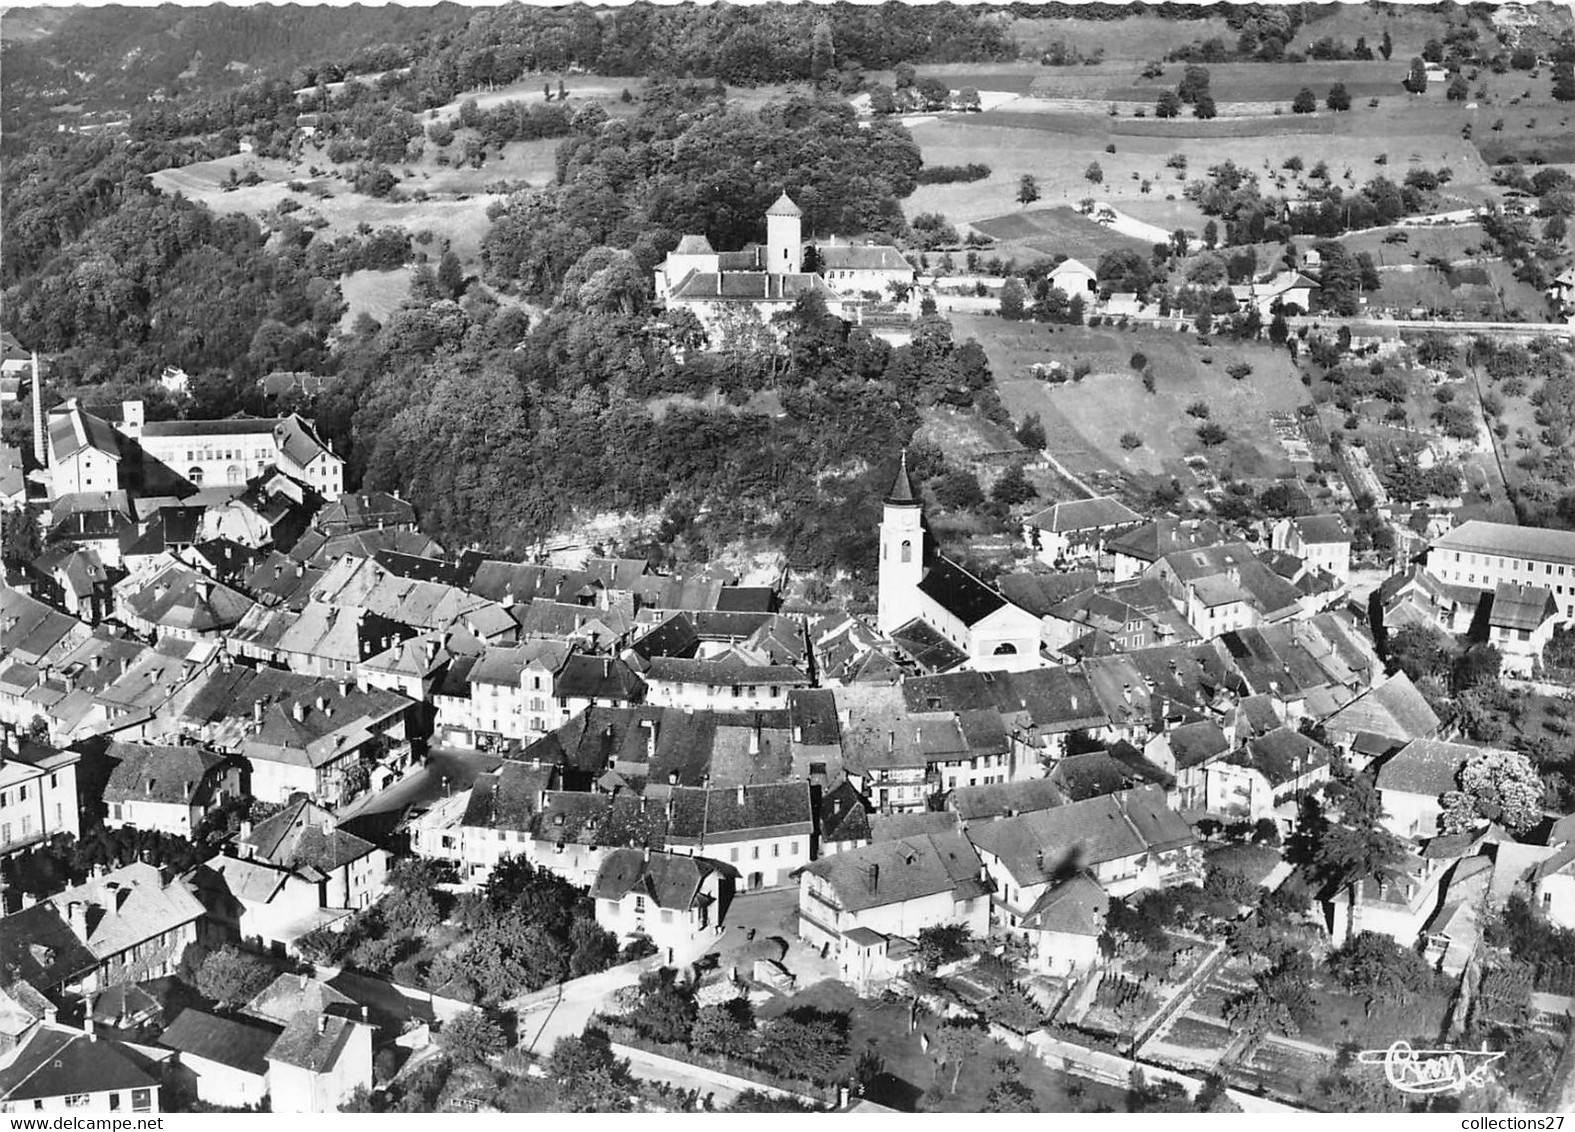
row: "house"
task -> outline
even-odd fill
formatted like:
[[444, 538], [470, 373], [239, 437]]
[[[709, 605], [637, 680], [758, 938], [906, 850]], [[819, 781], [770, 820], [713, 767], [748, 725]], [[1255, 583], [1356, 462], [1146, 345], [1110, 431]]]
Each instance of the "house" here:
[[964, 826], [1051, 808], [1064, 804], [1067, 800], [1062, 787], [1047, 779], [1041, 778], [1006, 783], [956, 788], [947, 795], [945, 807], [957, 816]]
[[1299, 800], [1305, 793], [1330, 780], [1330, 757], [1327, 749], [1297, 731], [1283, 726], [1246, 741], [1235, 753], [1204, 765], [1205, 785], [1204, 807], [1211, 813], [1254, 820], [1281, 816], [1288, 827], [1296, 820], [1295, 808], [1280, 814], [1281, 807]]
[[[534, 641], [517, 646], [489, 645], [457, 675], [456, 695], [434, 695], [437, 711], [435, 728], [445, 744], [467, 747], [488, 747], [511, 740], [528, 743], [560, 724], [560, 710], [554, 701], [554, 677], [569, 657], [569, 647], [558, 642]], [[435, 659], [437, 645], [430, 642], [422, 647]]]
[[1543, 652], [1551, 641], [1554, 629], [1560, 618], [1559, 607], [1549, 586], [1500, 581], [1491, 593], [1483, 595], [1484, 604], [1488, 604], [1486, 624], [1488, 642], [1496, 647], [1501, 655], [1503, 674], [1528, 678], [1541, 667]]
[[1566, 841], [1544, 859], [1536, 863], [1525, 876], [1530, 892], [1530, 904], [1545, 916], [1550, 923], [1566, 929], [1575, 928], [1575, 841]]
[[1111, 558], [1114, 581], [1122, 582], [1139, 576], [1166, 555], [1181, 551], [1202, 549], [1219, 545], [1227, 541], [1222, 530], [1212, 520], [1182, 520], [1162, 518], [1111, 537], [1105, 546]]
[[113, 490], [61, 495], [53, 501], [50, 511], [51, 522], [46, 542], [93, 552], [104, 566], [117, 569], [124, 565], [124, 549], [132, 545], [139, 535], [130, 495], [125, 491]]
[[1014, 935], [1028, 943], [1028, 965], [1030, 969], [1047, 975], [1065, 977], [1089, 970], [1101, 961], [1100, 938], [1103, 933], [1110, 897], [1102, 886], [1084, 872], [1047, 887], [1021, 919]]
[[897, 248], [886, 245], [853, 244], [833, 237], [827, 242], [813, 244], [815, 267], [827, 284], [843, 295], [875, 295], [882, 298], [890, 296], [894, 287], [912, 287], [916, 277], [915, 269]]
[[919, 933], [927, 927], [956, 925], [975, 937], [983, 937], [989, 928], [990, 882], [978, 854], [962, 834], [940, 832], [884, 841], [817, 860], [799, 872], [799, 939], [835, 958], [843, 979], [861, 991], [898, 975], [906, 966]]
[[644, 935], [670, 958], [692, 953], [696, 944], [715, 938], [722, 932], [723, 900], [723, 872], [717, 863], [704, 857], [628, 848], [613, 850], [602, 861], [590, 890], [598, 924], [623, 940]]
[[1440, 581], [1479, 590], [1494, 589], [1502, 582], [1550, 587], [1564, 621], [1575, 619], [1575, 531], [1520, 526], [1469, 519], [1434, 541], [1426, 553], [1426, 570]]
[[1365, 931], [1386, 935], [1405, 948], [1415, 947], [1422, 940], [1424, 931], [1439, 909], [1441, 889], [1455, 858], [1408, 851], [1384, 878], [1369, 877], [1359, 882], [1346, 885], [1324, 901], [1324, 912], [1331, 937], [1338, 945]]
[[892, 488], [885, 500], [879, 534], [878, 629], [893, 636], [914, 622], [920, 622], [964, 655], [974, 668], [1014, 670], [1040, 667], [1038, 618], [1007, 600], [1002, 594], [941, 553], [930, 553], [920, 502], [908, 477], [905, 452]]
[[160, 1112], [161, 1071], [154, 1059], [123, 1043], [97, 1039], [95, 1035], [45, 1021], [35, 1029], [22, 1045], [0, 1061], [0, 1113], [16, 1115], [38, 1113], [70, 1113], [75, 1116], [113, 1114], [119, 1117]]
[[1470, 629], [1483, 592], [1474, 586], [1461, 586], [1441, 581], [1420, 566], [1414, 564], [1383, 580], [1375, 597], [1383, 633], [1393, 633], [1409, 625], [1420, 625], [1439, 629], [1450, 634], [1465, 633]]
[[793, 874], [813, 857], [815, 828], [808, 783], [784, 782], [723, 789], [673, 787], [669, 796], [666, 847], [669, 852], [707, 857], [728, 865], [740, 891], [783, 887], [794, 883]]
[[1442, 810], [1441, 795], [1459, 789], [1459, 773], [1469, 758], [1493, 749], [1431, 739], [1418, 739], [1410, 742], [1379, 765], [1376, 783], [1384, 811], [1383, 825], [1398, 836], [1406, 838], [1428, 838], [1437, 833]]
[[1206, 640], [1232, 631], [1299, 617], [1304, 611], [1299, 590], [1275, 573], [1243, 542], [1165, 554], [1143, 572], [1159, 581], [1177, 604], [1190, 625]]
[[1321, 288], [1318, 282], [1297, 271], [1286, 270], [1264, 280], [1231, 286], [1231, 291], [1239, 306], [1254, 309], [1265, 321], [1281, 312], [1289, 315], [1310, 313], [1312, 292]]
[[1067, 258], [1053, 268], [1048, 277], [1051, 287], [1060, 290], [1069, 297], [1080, 295], [1087, 299], [1098, 291], [1097, 271], [1075, 258]]
[[1195, 837], [1186, 822], [1167, 806], [1163, 789], [1143, 787], [968, 827], [967, 834], [995, 884], [993, 917], [1008, 928], [1016, 928], [1048, 887], [1085, 870], [1114, 898], [1141, 891], [1201, 880]]
[[1548, 292], [1551, 298], [1562, 307], [1566, 308], [1575, 306], [1575, 266], [1565, 269], [1556, 276], [1549, 288]]
[[127, 577], [114, 587], [116, 612], [122, 621], [136, 633], [147, 639], [174, 639], [197, 641], [222, 641], [243, 619], [255, 603], [238, 591], [206, 576], [172, 558], [166, 558], [158, 565]]
[[29, 572], [40, 581], [35, 591], [73, 616], [78, 617], [90, 624], [97, 624], [109, 615], [113, 602], [113, 596], [110, 575], [96, 551], [68, 542], [51, 548], [29, 565]]
[[1325, 570], [1343, 583], [1350, 582], [1351, 535], [1343, 519], [1338, 514], [1317, 514], [1280, 520], [1274, 524], [1271, 533], [1271, 546], [1302, 559], [1309, 570]]
[[644, 673], [645, 697], [652, 705], [689, 709], [744, 710], [777, 710], [786, 707], [789, 691], [811, 685], [811, 679], [802, 671], [793, 665], [765, 663], [741, 650], [733, 650], [729, 655], [713, 659], [691, 659], [663, 656], [652, 657]]
[[859, 848], [870, 843], [872, 837], [869, 805], [849, 781], [845, 779], [821, 798], [819, 817], [818, 856], [826, 856]]
[[179, 1066], [190, 1075], [199, 1101], [228, 1108], [260, 1108], [268, 1094], [268, 1053], [283, 1032], [283, 1026], [268, 1021], [240, 1016], [224, 1016], [190, 1008], [183, 1010], [159, 1036], [158, 1044], [176, 1052]]
[[61, 834], [75, 838], [81, 831], [76, 770], [81, 755], [30, 739], [8, 726], [0, 734], [0, 859], [27, 850]]
[[284, 804], [299, 792], [330, 805], [339, 805], [370, 788], [379, 788], [411, 770], [417, 761], [408, 736], [408, 711], [411, 701], [396, 693], [323, 680], [282, 695], [267, 706], [258, 700], [253, 706], [255, 726], [240, 743], [240, 753], [251, 763], [251, 793], [262, 801]]
[[276, 1113], [333, 1113], [359, 1088], [370, 1089], [373, 1082], [373, 1027], [359, 1018], [331, 1012], [342, 1008], [330, 1007], [321, 1014], [306, 1009], [291, 1017], [267, 1054], [270, 1110]]
[[94, 877], [0, 920], [0, 968], [46, 992], [92, 993], [115, 984], [174, 975], [187, 946], [197, 939], [197, 923], [204, 910], [189, 885], [169, 871], [138, 862]]
[[1025, 538], [1040, 560], [1049, 565], [1059, 565], [1074, 559], [1099, 559], [1108, 536], [1141, 524], [1142, 517], [1112, 497], [1096, 497], [1055, 503], [1030, 517], [1025, 523]]
[[249, 830], [244, 830], [236, 843], [238, 857], [302, 875], [317, 884], [319, 907], [339, 909], [365, 909], [381, 896], [392, 857], [389, 852], [340, 827], [332, 813], [303, 796]]
[[219, 753], [193, 745], [154, 745], [113, 741], [108, 748], [109, 757], [117, 761], [105, 787], [103, 799], [108, 811], [104, 824], [110, 828], [128, 827], [161, 832], [190, 840], [205, 816], [228, 801], [242, 796], [241, 769]]
[[1328, 741], [1339, 748], [1357, 769], [1364, 769], [1378, 756], [1398, 750], [1414, 740], [1436, 739], [1441, 733], [1443, 724], [1404, 672], [1397, 672], [1320, 720]]
[[578, 887], [590, 888], [607, 856], [620, 849], [655, 850], [664, 847], [668, 822], [666, 806], [658, 800], [624, 791], [613, 793], [589, 793], [578, 791], [544, 790], [532, 821], [528, 858], [539, 867], [562, 877]]

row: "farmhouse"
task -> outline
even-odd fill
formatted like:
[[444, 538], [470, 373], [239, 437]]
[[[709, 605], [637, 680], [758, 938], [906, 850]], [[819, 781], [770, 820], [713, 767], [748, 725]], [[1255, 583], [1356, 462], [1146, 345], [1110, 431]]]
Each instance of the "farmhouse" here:
[[1040, 560], [1051, 566], [1070, 559], [1096, 558], [1102, 552], [1105, 540], [1112, 534], [1141, 524], [1142, 517], [1112, 497], [1098, 497], [1090, 499], [1058, 502], [1030, 517], [1026, 523], [1025, 536]]
[[1231, 286], [1231, 291], [1239, 306], [1254, 308], [1266, 320], [1281, 309], [1288, 314], [1310, 312], [1312, 291], [1319, 288], [1318, 282], [1299, 272], [1284, 271], [1265, 280]]
[[1098, 287], [1097, 271], [1075, 258], [1067, 258], [1053, 268], [1048, 277], [1051, 287], [1060, 290], [1069, 297], [1076, 295], [1088, 296], [1097, 293]]
[[591, 887], [597, 922], [623, 940], [643, 935], [669, 955], [689, 951], [695, 943], [721, 934], [721, 870], [715, 862], [699, 856], [684, 856], [660, 851], [619, 849], [607, 854]]
[[1510, 675], [1529, 677], [1541, 663], [1543, 652], [1549, 643], [1558, 617], [1558, 605], [1549, 586], [1501, 581], [1492, 592], [1483, 594], [1484, 603], [1490, 605], [1486, 619], [1488, 640], [1501, 652], [1503, 672]]

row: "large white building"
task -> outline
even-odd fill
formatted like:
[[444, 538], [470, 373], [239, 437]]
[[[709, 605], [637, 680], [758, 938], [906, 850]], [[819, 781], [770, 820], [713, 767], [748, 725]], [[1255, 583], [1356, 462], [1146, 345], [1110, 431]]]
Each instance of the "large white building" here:
[[1425, 560], [1428, 573], [1444, 583], [1492, 591], [1501, 583], [1541, 586], [1550, 589], [1559, 609], [1560, 620], [1567, 623], [1575, 619], [1575, 532], [1471, 520], [1433, 541]]
[[310, 486], [327, 499], [335, 499], [343, 493], [343, 462], [317, 434], [311, 422], [295, 414], [280, 418], [253, 418], [237, 417], [214, 421], [143, 421], [141, 402], [129, 402], [123, 409], [125, 431], [138, 440], [147, 453], [195, 485], [241, 485], [271, 465]]
[[973, 668], [1020, 670], [1039, 666], [1040, 619], [1009, 601], [997, 590], [939, 552], [927, 554], [922, 505], [911, 484], [904, 457], [885, 504], [880, 529], [880, 555], [878, 567], [878, 629], [888, 635], [922, 621], [963, 654]]

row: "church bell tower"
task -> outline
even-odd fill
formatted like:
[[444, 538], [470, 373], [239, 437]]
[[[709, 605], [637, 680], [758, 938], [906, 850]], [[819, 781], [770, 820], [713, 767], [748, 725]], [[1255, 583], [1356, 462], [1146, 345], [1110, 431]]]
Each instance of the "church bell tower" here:
[[923, 576], [924, 537], [921, 502], [913, 489], [906, 465], [906, 455], [904, 451], [897, 476], [885, 500], [880, 531], [877, 628], [884, 635], [915, 617], [917, 588]]

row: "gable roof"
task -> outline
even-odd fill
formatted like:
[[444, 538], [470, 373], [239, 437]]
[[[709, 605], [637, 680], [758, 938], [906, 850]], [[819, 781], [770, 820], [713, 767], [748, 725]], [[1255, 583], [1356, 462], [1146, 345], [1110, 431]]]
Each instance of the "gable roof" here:
[[1112, 497], [1095, 497], [1093, 498], [1058, 502], [1032, 516], [1027, 522], [1039, 529], [1055, 533], [1066, 533], [1107, 528], [1141, 522], [1143, 517]]
[[1163, 789], [1147, 786], [971, 827], [967, 835], [979, 848], [1000, 859], [1012, 874], [1025, 884], [1054, 879], [1073, 867], [1080, 869], [1149, 852], [1163, 852], [1193, 844], [1196, 839], [1187, 823], [1166, 805]]
[[956, 899], [969, 899], [990, 890], [982, 877], [982, 863], [970, 842], [959, 833], [945, 834], [927, 834], [876, 843], [826, 857], [805, 866], [804, 871], [824, 879], [831, 885], [846, 910], [855, 912], [948, 892]]
[[1536, 631], [1549, 620], [1558, 616], [1559, 608], [1550, 587], [1511, 582], [1499, 582], [1492, 594], [1488, 623], [1495, 628], [1501, 627], [1515, 630]]
[[1376, 783], [1379, 789], [1436, 797], [1458, 788], [1458, 773], [1469, 757], [1490, 749], [1431, 739], [1418, 739], [1409, 743], [1379, 766]]
[[174, 1050], [231, 1067], [245, 1073], [260, 1076], [268, 1072], [267, 1054], [285, 1028], [276, 1023], [243, 1017], [223, 1016], [189, 1008], [182, 1011], [158, 1038], [159, 1044]]
[[1433, 542], [1432, 549], [1459, 552], [1484, 553], [1524, 560], [1530, 559], [1575, 565], [1575, 531], [1523, 526], [1470, 519]]
[[208, 786], [211, 773], [224, 763], [224, 756], [200, 747], [187, 745], [177, 746], [127, 743], [114, 741], [107, 750], [110, 757], [119, 760], [110, 775], [103, 794], [106, 801], [123, 802], [135, 801], [195, 805], [205, 805], [209, 795]]
[[198, 919], [205, 911], [187, 882], [151, 865], [137, 861], [47, 898], [57, 913], [65, 915], [68, 921], [72, 903], [85, 907], [86, 937], [82, 941], [90, 952], [101, 961]]
[[1068, 934], [1097, 936], [1102, 933], [1110, 899], [1103, 887], [1085, 873], [1078, 874], [1047, 889], [1024, 916], [1021, 926], [1031, 929]]
[[974, 625], [1008, 604], [999, 591], [978, 579], [973, 574], [944, 555], [937, 555], [918, 586], [919, 590], [968, 627]]
[[686, 911], [694, 907], [705, 898], [701, 889], [707, 877], [716, 871], [714, 864], [703, 858], [673, 854], [661, 851], [650, 852], [631, 848], [614, 850], [605, 856], [590, 890], [592, 899], [618, 901], [634, 890], [652, 899], [659, 908]]
[[341, 828], [333, 814], [303, 795], [271, 817], [256, 825], [250, 835], [241, 839], [240, 844], [250, 849], [255, 858], [278, 866], [292, 868], [312, 867], [328, 873], [377, 851], [377, 846]]
[[78, 1094], [153, 1088], [160, 1084], [148, 1061], [120, 1042], [96, 1040], [87, 1034], [46, 1023], [35, 1032], [0, 1073], [0, 1100], [11, 1103], [71, 1096]]
[[1427, 738], [1437, 734], [1442, 723], [1406, 674], [1400, 671], [1322, 720], [1326, 730], [1332, 733], [1355, 734], [1364, 732], [1381, 737], [1402, 740]]
[[267, 1061], [277, 1061], [316, 1073], [326, 1072], [336, 1064], [359, 1023], [333, 1014], [316, 1015], [302, 1011], [289, 1020], [267, 1054]]

